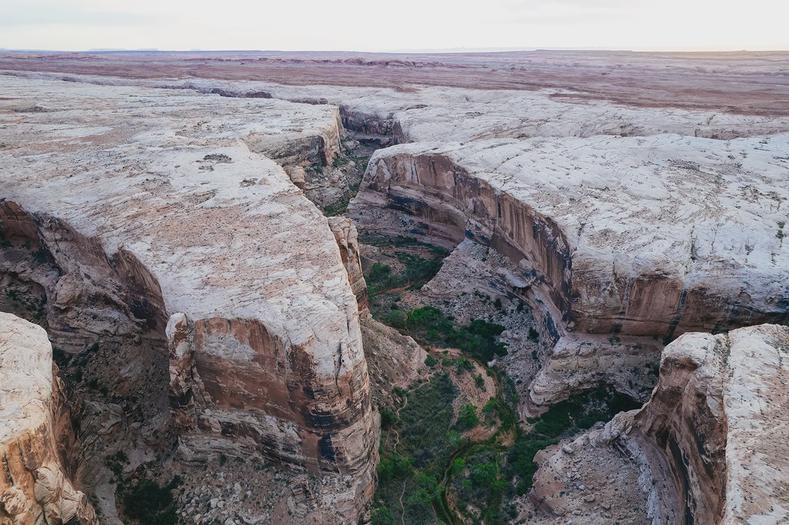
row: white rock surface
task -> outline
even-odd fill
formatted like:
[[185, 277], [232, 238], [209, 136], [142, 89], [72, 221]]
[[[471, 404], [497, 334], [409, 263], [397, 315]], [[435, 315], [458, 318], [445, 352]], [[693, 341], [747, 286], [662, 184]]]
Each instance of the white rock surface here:
[[72, 432], [68, 415], [61, 410], [63, 406], [62, 393], [53, 374], [52, 348], [42, 328], [10, 314], [0, 312], [0, 458], [0, 523], [7, 525], [31, 525], [41, 523], [66, 523], [73, 519], [84, 525], [98, 524], [92, 507], [83, 493], [75, 489], [68, 477], [60, 453], [62, 446], [69, 441]]
[[686, 333], [665, 348], [661, 361], [660, 379], [649, 402], [640, 410], [618, 414], [596, 437], [626, 451], [641, 470], [640, 483], [648, 498], [648, 510], [654, 524], [671, 523], [690, 515], [697, 524], [780, 524], [789, 519], [789, 422], [786, 417], [789, 395], [785, 381], [789, 348], [789, 327], [765, 324], [716, 335], [704, 333]]
[[0, 422], [0, 443], [4, 443], [44, 424], [49, 418], [49, 405], [52, 394], [52, 361], [51, 348], [45, 331], [39, 327], [9, 314], [0, 312]]
[[227, 99], [188, 91], [106, 86], [4, 77], [0, 78], [0, 197], [16, 204], [39, 221], [55, 216], [83, 235], [94, 239], [111, 265], [133, 260], [165, 322], [171, 314], [183, 314], [189, 351], [184, 365], [190, 375], [184, 405], [175, 409], [185, 451], [217, 450], [229, 442], [322, 471], [344, 469], [358, 474], [360, 507], [370, 494], [377, 431], [372, 411], [356, 301], [334, 237], [324, 216], [291, 181], [281, 166], [258, 151], [265, 137], [276, 137], [281, 148], [291, 141], [299, 148], [305, 137], [314, 137], [336, 150], [339, 137], [338, 108], [264, 99]]

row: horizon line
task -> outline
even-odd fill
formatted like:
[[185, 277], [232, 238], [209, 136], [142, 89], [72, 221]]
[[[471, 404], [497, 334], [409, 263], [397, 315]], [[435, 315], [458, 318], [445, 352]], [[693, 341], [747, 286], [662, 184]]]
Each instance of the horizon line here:
[[401, 49], [370, 51], [342, 49], [327, 50], [313, 49], [259, 49], [247, 48], [243, 49], [221, 48], [168, 49], [156, 48], [99, 48], [77, 49], [29, 48], [10, 48], [0, 47], [1, 52], [69, 53], [232, 53], [352, 53], [373, 55], [378, 54], [471, 54], [529, 52], [560, 51], [627, 53], [686, 53], [691, 54], [714, 53], [774, 53], [789, 52], [789, 48], [785, 49], [711, 48], [671, 48], [640, 49], [597, 47], [522, 47], [452, 48]]

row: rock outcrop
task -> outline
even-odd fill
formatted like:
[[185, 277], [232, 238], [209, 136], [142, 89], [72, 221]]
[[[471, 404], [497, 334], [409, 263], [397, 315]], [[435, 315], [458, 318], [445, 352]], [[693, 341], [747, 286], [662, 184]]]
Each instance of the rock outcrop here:
[[[347, 475], [355, 495], [342, 508], [344, 518], [353, 522], [372, 492], [378, 427], [370, 398], [368, 375], [362, 347], [358, 308], [335, 237], [321, 213], [290, 180], [280, 164], [249, 150], [256, 137], [283, 134], [296, 127], [319, 134], [338, 123], [336, 107], [299, 105], [275, 100], [208, 97], [187, 92], [75, 85], [70, 83], [2, 78], [3, 89], [18, 96], [0, 102], [0, 119], [3, 123], [1, 161], [4, 241], [12, 250], [37, 247], [21, 237], [41, 243], [40, 259], [58, 262], [43, 291], [48, 324], [69, 327], [63, 351], [83, 354], [97, 335], [123, 335], [124, 322], [158, 336], [150, 342], [151, 362], [170, 379], [147, 388], [171, 403], [172, 425], [168, 427], [177, 441], [180, 459], [190, 464], [219, 454], [267, 458], [326, 475]], [[33, 273], [40, 261], [18, 257], [5, 266], [7, 277]], [[70, 324], [68, 312], [89, 316], [96, 309], [99, 323], [87, 337], [80, 324]], [[50, 109], [39, 112], [16, 111], [39, 101]], [[67, 248], [72, 238], [78, 238], [81, 251]], [[140, 425], [128, 425], [127, 432], [140, 432]], [[128, 374], [146, 373], [119, 365]], [[113, 390], [120, 399], [132, 394]], [[70, 264], [79, 271], [61, 271]]]
[[[268, 483], [276, 492], [262, 518], [283, 521], [356, 521], [372, 491], [378, 427], [369, 384], [405, 386], [419, 375], [425, 353], [415, 342], [369, 319], [356, 230], [348, 219], [325, 219], [308, 200], [337, 213], [355, 188], [356, 166], [340, 142], [345, 127], [357, 148], [396, 145], [374, 154], [349, 214], [365, 232], [407, 236], [454, 249], [451, 264], [466, 271], [434, 282], [433, 297], [451, 295], [453, 283], [477, 281], [515, 316], [525, 302], [532, 310], [501, 337], [512, 345], [529, 340], [507, 358], [530, 360], [517, 381], [528, 381], [522, 415], [532, 415], [575, 392], [604, 382], [635, 398], [646, 397], [663, 345], [680, 336], [664, 354], [660, 383], [649, 404], [572, 443], [569, 450], [588, 445], [623, 470], [617, 480], [633, 488], [638, 477], [652, 522], [778, 522], [785, 515], [785, 426], [775, 406], [785, 407], [783, 376], [786, 330], [767, 325], [711, 337], [693, 331], [717, 332], [755, 323], [789, 323], [789, 253], [785, 247], [789, 118], [582, 102], [575, 93], [419, 87], [404, 89], [279, 85], [204, 79], [166, 80], [69, 77], [83, 84], [3, 76], [0, 87], [14, 95], [0, 99], [0, 228], [0, 283], [14, 291], [0, 305], [46, 325], [74, 374], [99, 362], [122, 371], [120, 386], [82, 405], [114, 429], [122, 427], [126, 443], [145, 442], [127, 471], [173, 447], [169, 460], [181, 468], [252, 459], [254, 466], [221, 473], [234, 483], [228, 506], [241, 505], [247, 483]], [[564, 515], [584, 513], [577, 482], [557, 497], [548, 468], [535, 486], [542, 506]], [[192, 475], [179, 497], [190, 515], [222, 520], [234, 515], [205, 506], [206, 480]], [[546, 452], [539, 461], [557, 472], [578, 467], [577, 457], [563, 449]], [[589, 517], [640, 521], [644, 512], [617, 513], [600, 504]], [[261, 463], [291, 465], [298, 475], [253, 474]], [[96, 430], [102, 442], [112, 441], [119, 431]], [[752, 437], [756, 431], [778, 443]]]
[[715, 335], [704, 333], [686, 333], [665, 348], [661, 361], [660, 378], [650, 400], [642, 409], [619, 414], [602, 429], [594, 430], [575, 441], [571, 448], [611, 446], [640, 470], [639, 483], [647, 499], [647, 509], [652, 523], [736, 524], [779, 524], [789, 518], [789, 500], [786, 490], [789, 479], [789, 426], [786, 415], [789, 397], [786, 385], [789, 327], [766, 324]]
[[[483, 140], [462, 144], [419, 143], [399, 145], [380, 151], [372, 158], [360, 192], [350, 207], [351, 216], [367, 231], [413, 236], [452, 248], [466, 237], [493, 247], [520, 267], [521, 296], [539, 312], [545, 312], [541, 332], [558, 342], [557, 349], [577, 346], [577, 342], [560, 342], [563, 337], [581, 338], [581, 334], [645, 337], [643, 365], [656, 362], [661, 343], [690, 330], [719, 330], [760, 322], [786, 322], [789, 318], [789, 253], [782, 244], [786, 215], [781, 206], [789, 197], [785, 186], [787, 135], [723, 141], [668, 135], [636, 138]], [[536, 385], [555, 382], [555, 376], [536, 379]], [[535, 392], [531, 401], [538, 405], [542, 394]], [[604, 347], [601, 353], [617, 353]]]
[[344, 217], [329, 217], [328, 222], [340, 250], [341, 258], [347, 272], [351, 288], [356, 298], [360, 314], [364, 315], [369, 312], [367, 288], [363, 273], [357, 229], [352, 221]]
[[668, 479], [676, 496], [660, 495], [664, 508], [671, 508], [666, 502], [675, 501], [674, 515], [702, 525], [709, 523], [779, 523], [789, 518], [786, 488], [789, 481], [789, 427], [786, 416], [789, 394], [786, 387], [789, 328], [775, 325], [762, 325], [732, 331], [721, 335], [688, 333], [666, 347], [661, 362], [660, 380], [649, 403], [632, 417], [632, 431], [637, 443], [648, 443], [656, 448], [662, 460], [649, 466], [654, 478]]
[[262, 154], [282, 165], [293, 183], [304, 191], [305, 195], [322, 209], [330, 209], [350, 199], [353, 189], [358, 186], [361, 175], [351, 163], [343, 161], [345, 153], [341, 141], [343, 130], [338, 107], [334, 106], [325, 106], [323, 111], [329, 117], [305, 129], [291, 128], [265, 132], [251, 132], [244, 139], [251, 152]]
[[0, 423], [0, 523], [4, 525], [32, 525], [41, 523], [60, 524], [79, 522], [84, 525], [99, 525], [95, 513], [86, 495], [75, 487], [71, 476], [74, 458], [64, 457], [75, 451], [72, 447], [74, 435], [60, 382], [53, 369], [52, 350], [45, 331], [40, 327], [10, 314], [0, 313]]
[[[648, 515], [648, 495], [640, 488], [642, 475], [638, 464], [606, 439], [605, 430], [595, 428], [577, 437], [567, 439], [557, 445], [546, 448], [537, 453], [534, 459], [539, 468], [533, 477], [531, 489], [526, 497], [519, 498], [516, 505], [519, 511], [518, 523], [523, 522], [538, 525], [572, 525], [625, 523], [629, 525], [646, 525], [652, 522]], [[678, 525], [682, 521], [655, 521], [655, 525]]]
[[352, 215], [366, 228], [413, 234], [454, 245], [467, 236], [486, 242], [537, 272], [535, 287], [554, 305], [557, 319], [571, 330], [592, 333], [672, 337], [689, 330], [725, 328], [754, 322], [787, 320], [789, 254], [783, 247], [781, 203], [789, 198], [784, 184], [787, 165], [782, 155], [789, 147], [789, 136], [719, 141], [663, 135], [643, 138], [537, 139], [526, 141], [479, 141], [466, 145], [409, 144], [392, 147], [375, 155], [358, 197], [352, 204]]
[[424, 363], [427, 356], [425, 350], [410, 337], [402, 334], [397, 330], [375, 320], [369, 314], [361, 318], [361, 324], [365, 353], [373, 387], [373, 395], [378, 405], [393, 405], [396, 389], [408, 389], [419, 377], [427, 372], [427, 368]]
[[550, 355], [529, 386], [527, 401], [538, 410], [542, 407], [549, 406], [566, 398], [568, 392], [577, 392], [587, 389], [590, 385], [609, 384], [617, 390], [635, 400], [646, 401], [656, 380], [657, 372], [656, 356], [660, 355], [662, 345], [650, 338], [626, 336], [622, 337], [581, 334], [568, 334], [560, 339], [551, 351]]

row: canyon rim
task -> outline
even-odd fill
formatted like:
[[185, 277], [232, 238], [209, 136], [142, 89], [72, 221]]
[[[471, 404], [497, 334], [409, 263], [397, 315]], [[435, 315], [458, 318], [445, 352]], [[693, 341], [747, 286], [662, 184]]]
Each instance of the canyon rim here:
[[671, 53], [544, 51], [485, 53], [66, 52], [1, 51], [0, 73], [0, 524], [496, 524], [780, 524], [789, 518], [789, 52]]

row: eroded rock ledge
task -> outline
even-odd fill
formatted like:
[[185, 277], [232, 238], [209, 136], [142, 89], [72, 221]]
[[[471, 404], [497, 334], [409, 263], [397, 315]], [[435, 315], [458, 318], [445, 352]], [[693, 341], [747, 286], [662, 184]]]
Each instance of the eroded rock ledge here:
[[[207, 97], [191, 93], [132, 88], [92, 87], [62, 83], [2, 78], [4, 89], [18, 95], [0, 104], [0, 118], [5, 125], [0, 152], [3, 206], [2, 225], [11, 257], [3, 262], [3, 279], [25, 278], [23, 293], [32, 291], [44, 301], [42, 321], [63, 330], [64, 352], [84, 354], [95, 339], [109, 335], [139, 337], [140, 332], [124, 332], [125, 320], [135, 329], [146, 326], [160, 338], [151, 343], [153, 369], [163, 365], [170, 382], [146, 385], [170, 403], [173, 417], [169, 429], [178, 441], [178, 458], [185, 463], [204, 462], [219, 454], [270, 458], [319, 473], [343, 476], [344, 489], [352, 495], [339, 504], [323, 493], [318, 502], [352, 522], [372, 494], [378, 426], [371, 404], [367, 369], [362, 348], [358, 308], [337, 242], [325, 218], [293, 183], [280, 165], [251, 149], [261, 136], [319, 135], [339, 125], [337, 108], [293, 104], [275, 100]], [[93, 310], [102, 325], [88, 327]], [[23, 111], [40, 102], [47, 111]], [[51, 266], [55, 268], [43, 278], [35, 272]], [[119, 390], [110, 395], [124, 397], [133, 394]], [[91, 108], [89, 122], [83, 121], [85, 108]], [[167, 440], [170, 433], [147, 435]], [[123, 373], [136, 373], [120, 363]]]
[[[789, 326], [761, 325], [718, 335], [692, 333], [684, 335], [665, 349], [661, 362], [660, 380], [649, 403], [632, 417], [632, 440], [656, 447], [663, 461], [649, 464], [653, 478], [668, 480], [679, 504], [672, 509], [676, 516], [692, 516], [695, 523], [779, 523], [789, 516], [786, 489], [789, 478], [789, 423], [785, 414], [789, 401], [786, 380], [789, 369]], [[673, 499], [662, 496], [663, 507], [668, 509]], [[647, 461], [654, 455], [644, 454]], [[669, 470], [660, 472], [666, 464]]]
[[71, 523], [75, 521], [84, 525], [99, 525], [95, 513], [85, 494], [73, 485], [73, 458], [63, 457], [75, 451], [73, 447], [74, 434], [63, 396], [63, 389], [53, 367], [51, 346], [42, 328], [10, 314], [0, 312], [0, 423], [0, 523], [4, 525], [30, 525], [42, 523]]
[[[635, 139], [603, 137], [596, 141], [569, 138], [522, 141], [478, 141], [468, 145], [408, 144], [382, 150], [376, 155], [351, 212], [365, 228], [407, 232], [443, 241], [452, 247], [466, 236], [488, 243], [536, 272], [537, 284], [555, 307], [556, 317], [571, 330], [592, 333], [670, 337], [701, 328], [721, 328], [763, 320], [787, 320], [787, 254], [782, 248], [782, 203], [789, 199], [785, 186], [787, 136], [720, 141], [663, 135]], [[377, 215], [391, 215], [391, 221], [381, 220]]]
[[[589, 356], [586, 334], [599, 335], [597, 348], [609, 347], [604, 340], [613, 336], [621, 345], [639, 348], [642, 367], [656, 361], [662, 343], [687, 331], [727, 329], [759, 322], [787, 322], [789, 302], [789, 260], [783, 246], [784, 202], [789, 199], [785, 184], [787, 135], [722, 141], [669, 135], [633, 138], [607, 137], [592, 139], [565, 138], [516, 140], [494, 139], [452, 144], [428, 143], [404, 144], [381, 150], [372, 158], [358, 197], [351, 203], [350, 214], [367, 231], [413, 236], [452, 248], [467, 237], [507, 255], [519, 268], [520, 295], [534, 306], [544, 333], [577, 362]], [[553, 372], [560, 367], [545, 367], [530, 400], [538, 408], [567, 396], [568, 388], [559, 388], [551, 395], [547, 386], [563, 379]]]
[[[789, 422], [786, 415], [789, 397], [786, 387], [789, 327], [766, 324], [715, 335], [695, 332], [687, 333], [665, 347], [661, 360], [660, 377], [649, 402], [642, 409], [618, 414], [610, 423], [542, 452], [535, 458], [540, 465], [526, 506], [537, 523], [582, 523], [584, 517], [597, 516], [607, 519], [628, 512], [627, 498], [644, 501], [646, 513], [635, 522], [651, 521], [655, 525], [670, 523], [719, 524], [779, 524], [789, 517], [786, 488], [789, 481]], [[608, 480], [624, 476], [630, 479], [626, 486], [612, 485]], [[632, 491], [635, 484], [641, 487], [642, 497]]]

